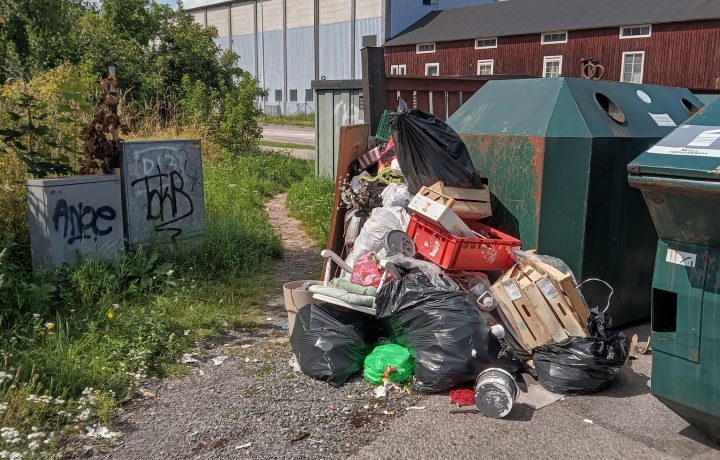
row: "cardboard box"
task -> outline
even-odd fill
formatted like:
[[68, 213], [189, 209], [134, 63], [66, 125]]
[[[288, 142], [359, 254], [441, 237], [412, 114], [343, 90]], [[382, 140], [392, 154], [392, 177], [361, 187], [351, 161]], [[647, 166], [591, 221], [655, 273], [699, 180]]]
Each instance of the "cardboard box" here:
[[492, 216], [492, 214], [489, 189], [485, 186], [481, 188], [467, 188], [447, 187], [441, 182], [437, 182], [429, 187], [423, 187], [419, 193], [433, 200], [451, 207], [458, 216], [465, 219], [478, 220]]
[[451, 207], [433, 200], [419, 193], [411, 200], [408, 206], [412, 210], [435, 222], [453, 235], [468, 238], [477, 238], [477, 236], [462, 220], [451, 208]]

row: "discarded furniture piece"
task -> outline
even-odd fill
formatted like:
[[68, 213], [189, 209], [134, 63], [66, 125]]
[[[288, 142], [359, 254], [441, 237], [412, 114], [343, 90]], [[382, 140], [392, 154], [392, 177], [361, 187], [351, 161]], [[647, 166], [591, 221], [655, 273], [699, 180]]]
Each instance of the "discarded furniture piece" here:
[[350, 166], [353, 161], [358, 158], [368, 150], [369, 125], [365, 124], [342, 126], [339, 129], [339, 148], [337, 154], [337, 159], [335, 181], [335, 195], [333, 205], [333, 211], [330, 229], [326, 248], [343, 257], [345, 244], [343, 232], [346, 209], [341, 206], [341, 185], [343, 180], [350, 173]]
[[79, 256], [91, 259], [106, 260], [114, 260], [124, 249], [124, 238], [120, 178], [114, 175], [88, 175], [49, 179], [33, 179], [27, 181], [28, 212], [32, 259], [35, 268], [49, 268], [67, 263], [74, 266], [79, 260]]
[[652, 287], [652, 345], [653, 349], [652, 394], [685, 419], [720, 440], [720, 314], [720, 171], [720, 101], [715, 101], [628, 165], [630, 185], [641, 190], [659, 235]]
[[200, 142], [193, 140], [164, 140], [160, 141], [123, 141], [120, 160], [121, 166], [123, 208], [129, 249], [145, 244], [167, 244], [176, 245], [181, 242], [189, 242], [202, 238], [205, 232], [205, 215], [204, 188]]
[[[625, 177], [625, 165], [669, 132], [703, 104], [687, 89], [567, 78], [489, 81], [447, 121], [465, 141], [475, 166], [490, 178], [493, 212], [489, 225], [521, 239], [525, 248], [537, 248], [539, 252], [564, 259], [579, 279], [600, 278], [614, 286], [616, 293], [610, 313], [617, 325], [647, 317], [652, 272], [646, 261], [653, 260], [655, 252], [655, 230], [640, 193], [628, 186]], [[606, 298], [605, 289], [589, 285], [584, 294], [591, 306], [604, 305]]]
[[[322, 303], [327, 303], [368, 314], [375, 315], [376, 311], [374, 296], [357, 294], [348, 291], [339, 286], [331, 286], [332, 275], [334, 271], [333, 262], [341, 269], [340, 276], [346, 273], [351, 273], [354, 269], [348, 265], [335, 253], [326, 249], [321, 252], [321, 256], [326, 259], [325, 266], [325, 274], [322, 286], [315, 285], [309, 288], [313, 294], [313, 298]], [[384, 271], [377, 289], [378, 293], [388, 280], [388, 277], [391, 273], [397, 280], [400, 276], [393, 264], [388, 261], [381, 261]]]

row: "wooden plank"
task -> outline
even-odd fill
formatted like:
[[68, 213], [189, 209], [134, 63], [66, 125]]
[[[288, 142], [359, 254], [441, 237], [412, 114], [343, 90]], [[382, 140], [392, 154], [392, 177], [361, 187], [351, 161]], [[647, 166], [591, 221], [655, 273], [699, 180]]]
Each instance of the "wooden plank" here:
[[[344, 246], [344, 227], [345, 209], [340, 207], [341, 201], [340, 185], [349, 172], [350, 164], [356, 159], [368, 150], [369, 125], [365, 124], [351, 125], [341, 126], [339, 130], [339, 143], [335, 185], [335, 195], [333, 205], [333, 211], [330, 231], [328, 237], [327, 247], [342, 257]], [[323, 264], [323, 273], [326, 268]]]
[[564, 340], [569, 337], [562, 324], [555, 315], [553, 311], [546, 301], [543, 295], [535, 283], [529, 280], [524, 280], [519, 283], [533, 307], [535, 312], [542, 322], [550, 336], [554, 340], [558, 342]]
[[584, 325], [586, 323], [581, 323], [570, 301], [562, 292], [559, 286], [548, 276], [544, 276], [536, 282], [536, 284], [544, 297], [562, 324], [568, 335], [578, 337], [586, 337], [588, 333]]
[[501, 277], [491, 288], [491, 293], [497, 301], [501, 310], [509, 323], [508, 326], [514, 331], [514, 335], [519, 344], [527, 351], [531, 351], [535, 347], [539, 345], [533, 335], [531, 334], [527, 325], [511, 300], [501, 285], [502, 282], [510, 280], [517, 271], [517, 266], [514, 266], [513, 268], [504, 273]]
[[379, 125], [380, 119], [386, 107], [386, 82], [384, 47], [366, 47], [361, 50], [361, 58], [363, 85], [364, 103], [364, 119], [369, 125], [369, 130], [372, 135], [376, 133]]
[[573, 280], [572, 275], [564, 273], [550, 265], [536, 260], [527, 259], [527, 263], [537, 270], [548, 275], [552, 279], [553, 279], [570, 301], [582, 324], [586, 325], [589, 315], [589, 310], [586, 302], [584, 298], [578, 291]]
[[515, 337], [519, 343], [527, 352], [539, 345], [532, 334], [531, 334], [527, 325], [517, 310], [512, 302], [499, 284], [491, 286], [491, 293], [498, 303], [501, 310], [509, 322], [508, 327], [513, 329]]
[[[548, 332], [543, 323], [534, 310], [532, 302], [518, 284], [515, 278], [500, 282], [500, 287], [505, 291], [507, 295], [512, 301], [515, 308], [527, 326], [535, 341], [536, 346], [541, 345], [551, 340], [551, 336]], [[510, 292], [514, 293], [511, 296]]]

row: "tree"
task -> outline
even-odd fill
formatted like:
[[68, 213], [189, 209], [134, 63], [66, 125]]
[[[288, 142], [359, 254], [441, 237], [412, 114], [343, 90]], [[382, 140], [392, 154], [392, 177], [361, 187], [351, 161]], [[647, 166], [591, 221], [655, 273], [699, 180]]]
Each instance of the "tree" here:
[[79, 36], [73, 31], [78, 19], [89, 10], [82, 0], [0, 0], [0, 72], [0, 84], [8, 78], [8, 69], [18, 70], [26, 74], [37, 69], [46, 69], [54, 67], [66, 60], [76, 61], [79, 55]]

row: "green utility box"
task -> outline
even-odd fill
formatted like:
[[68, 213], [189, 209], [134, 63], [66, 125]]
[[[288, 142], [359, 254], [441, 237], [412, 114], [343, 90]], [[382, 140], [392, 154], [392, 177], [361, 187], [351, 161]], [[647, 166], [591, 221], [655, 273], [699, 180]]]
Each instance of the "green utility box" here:
[[[466, 142], [476, 168], [488, 175], [493, 201], [493, 224], [522, 240], [524, 246], [563, 259], [581, 280], [593, 277], [605, 280], [615, 288], [610, 312], [616, 325], [649, 317], [652, 268], [647, 262], [654, 260], [656, 233], [641, 194], [627, 185], [626, 165], [685, 120], [701, 103], [688, 89], [563, 78], [489, 81], [447, 121]], [[589, 285], [583, 289], [590, 306], [606, 305], [608, 292], [604, 289]]]
[[628, 167], [630, 184], [642, 191], [659, 235], [652, 288], [652, 342], [653, 348], [652, 393], [678, 414], [720, 440], [720, 104], [718, 100], [708, 106], [634, 161]]

